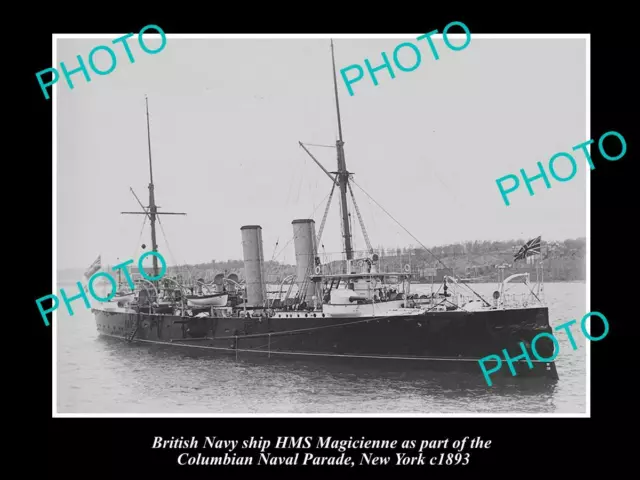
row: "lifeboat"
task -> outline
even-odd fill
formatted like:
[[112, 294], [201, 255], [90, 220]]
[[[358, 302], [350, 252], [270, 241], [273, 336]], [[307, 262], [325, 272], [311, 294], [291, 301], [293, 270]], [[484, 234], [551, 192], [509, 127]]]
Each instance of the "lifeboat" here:
[[226, 306], [228, 299], [228, 293], [224, 292], [219, 293], [210, 294], [202, 295], [188, 295], [184, 298], [186, 298], [189, 306]]

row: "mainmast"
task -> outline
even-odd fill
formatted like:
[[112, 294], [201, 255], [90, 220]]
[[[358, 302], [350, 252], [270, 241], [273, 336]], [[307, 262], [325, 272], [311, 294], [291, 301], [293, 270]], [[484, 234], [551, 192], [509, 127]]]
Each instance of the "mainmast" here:
[[[145, 94], [148, 145], [148, 149], [150, 176], [150, 182], [148, 187], [149, 191], [149, 204], [147, 208], [141, 205], [145, 212], [120, 212], [123, 214], [142, 214], [147, 215], [150, 220], [151, 230], [152, 251], [157, 253], [158, 249], [156, 238], [156, 220], [158, 215], [186, 215], [186, 213], [162, 212], [158, 212], [158, 207], [155, 203], [153, 176], [152, 159], [150, 133], [150, 126], [148, 102], [147, 96]], [[153, 256], [153, 276], [158, 277], [158, 260], [157, 256]]]
[[336, 104], [339, 137], [336, 142], [338, 170], [336, 173], [338, 178], [338, 182], [340, 190], [342, 218], [343, 234], [345, 251], [347, 260], [353, 259], [352, 238], [349, 221], [349, 215], [347, 201], [347, 189], [349, 181], [349, 177], [350, 173], [347, 171], [343, 145], [344, 145], [342, 133], [340, 112], [336, 72], [333, 42], [331, 39], [331, 46], [333, 70], [335, 96]]

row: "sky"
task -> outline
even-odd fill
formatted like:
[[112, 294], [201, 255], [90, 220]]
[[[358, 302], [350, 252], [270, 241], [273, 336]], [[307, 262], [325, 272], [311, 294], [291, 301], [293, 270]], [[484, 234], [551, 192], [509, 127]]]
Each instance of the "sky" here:
[[[143, 215], [121, 215], [122, 211], [141, 211], [131, 189], [148, 206], [149, 169], [145, 99], [148, 94], [155, 194], [160, 211], [185, 212], [186, 216], [163, 216], [158, 231], [158, 248], [171, 265], [242, 258], [241, 226], [262, 225], [265, 259], [294, 263], [291, 221], [300, 218], [314, 218], [319, 229], [332, 182], [298, 144], [336, 145], [337, 125], [329, 39], [178, 39], [169, 35], [165, 49], [155, 55], [144, 54], [134, 37], [129, 43], [136, 62], [131, 64], [117, 47], [117, 68], [105, 77], [93, 74], [90, 84], [79, 73], [74, 76], [75, 89], [70, 90], [61, 78], [57, 87], [57, 268], [86, 268], [100, 253], [105, 264], [139, 258], [142, 244], [151, 245], [149, 223], [143, 227]], [[338, 72], [338, 85], [347, 167], [356, 183], [425, 246], [476, 240], [502, 240], [542, 236], [545, 241], [586, 236], [586, 176], [590, 174], [585, 157], [576, 153], [578, 172], [571, 181], [560, 183], [550, 177], [552, 188], [546, 189], [541, 179], [532, 183], [536, 195], [530, 197], [523, 182], [505, 207], [495, 180], [522, 168], [533, 177], [538, 160], [547, 168], [550, 157], [587, 140], [586, 131], [586, 41], [582, 39], [473, 39], [464, 51], [448, 50], [441, 39], [433, 38], [440, 57], [434, 60], [426, 43], [419, 46], [423, 63], [413, 72], [378, 73], [379, 85], [374, 86], [368, 76], [352, 86], [356, 95], [350, 96]], [[420, 246], [354, 184], [354, 191], [372, 246]], [[395, 45], [411, 39], [338, 39], [334, 40], [337, 70], [369, 59], [373, 66], [382, 63], [381, 51], [391, 58]], [[115, 36], [103, 39], [58, 39], [57, 58], [71, 68], [95, 46], [106, 44]], [[342, 251], [338, 196], [336, 191], [322, 237], [325, 253]], [[336, 148], [306, 147], [330, 172], [336, 169]], [[356, 249], [366, 248], [355, 213], [351, 209]], [[556, 171], [562, 176], [570, 171], [569, 165], [559, 161]], [[107, 69], [107, 59], [96, 56], [98, 67]], [[399, 58], [410, 65], [410, 52]], [[159, 40], [150, 40], [150, 49], [159, 45]]]

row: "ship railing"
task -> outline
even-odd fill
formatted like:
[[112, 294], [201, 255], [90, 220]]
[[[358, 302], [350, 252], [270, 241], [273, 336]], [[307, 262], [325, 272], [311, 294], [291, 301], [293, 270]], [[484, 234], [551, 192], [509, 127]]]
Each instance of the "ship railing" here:
[[[147, 301], [149, 304], [150, 314], [153, 310], [153, 302], [159, 298], [159, 294], [157, 289], [155, 285], [151, 282], [143, 278], [136, 279], [136, 286], [140, 289], [146, 291]], [[140, 296], [138, 293], [138, 305], [141, 306], [140, 302]], [[148, 289], [147, 285], [150, 287]]]
[[525, 307], [530, 306], [541, 305], [542, 301], [534, 294], [530, 292], [531, 293], [524, 293], [504, 294], [500, 300], [499, 298], [499, 306], [504, 308], [513, 307]]
[[[286, 299], [287, 300], [290, 294], [296, 278], [296, 274], [291, 274], [293, 275], [286, 276], [279, 285], [277, 293], [275, 292], [267, 292], [274, 294], [271, 299], [270, 306], [273, 307], [276, 300], [278, 300], [280, 304], [286, 303]], [[291, 282], [283, 300], [283, 287], [286, 282]]]
[[199, 286], [201, 291], [205, 295], [213, 294], [217, 292], [217, 286], [212, 282], [213, 283], [208, 283], [198, 280], [196, 280], [196, 286]]
[[[493, 299], [488, 300], [492, 306], [499, 308], [511, 308], [541, 305], [543, 302], [532, 293], [513, 293], [511, 294], [505, 294], [497, 300]], [[452, 304], [464, 309], [464, 305], [472, 301], [479, 301], [477, 296], [452, 293], [450, 297], [446, 297], [447, 300]], [[418, 303], [436, 303], [444, 301], [445, 297], [435, 295], [433, 298], [429, 295], [424, 295], [427, 298], [419, 298], [423, 295], [419, 295], [412, 298]]]
[[176, 285], [181, 293], [180, 297], [181, 311], [184, 312], [185, 310], [185, 295], [187, 294], [188, 290], [185, 286], [181, 284], [176, 280], [172, 278], [166, 278], [162, 281], [169, 283], [172, 283]]
[[233, 286], [235, 290], [235, 294], [236, 293], [243, 291], [245, 287], [238, 282], [228, 278], [223, 278], [223, 283], [227, 283]]

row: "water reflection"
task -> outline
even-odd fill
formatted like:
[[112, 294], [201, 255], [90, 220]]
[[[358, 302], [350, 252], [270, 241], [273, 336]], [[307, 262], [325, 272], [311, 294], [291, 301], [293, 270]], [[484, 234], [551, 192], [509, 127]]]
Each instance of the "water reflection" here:
[[[585, 339], [575, 335], [579, 350], [573, 351], [565, 337], [560, 335], [561, 350], [556, 362], [560, 379], [555, 383], [543, 378], [503, 377], [488, 387], [478, 366], [476, 373], [372, 370], [371, 365], [316, 364], [305, 358], [298, 360], [271, 358], [268, 363], [260, 363], [240, 357], [237, 363], [234, 357], [196, 357], [170, 346], [142, 345], [97, 336], [94, 318], [89, 311], [79, 311], [72, 318], [61, 308], [56, 323], [58, 342], [58, 408], [60, 412], [97, 413], [351, 413], [579, 413], [585, 411]], [[585, 311], [585, 285], [580, 283], [546, 284], [552, 327], [573, 318], [581, 318]], [[477, 284], [473, 288], [484, 294], [494, 287]]]
[[[407, 413], [433, 413], [450, 411], [450, 403], [463, 406], [463, 411], [496, 413], [495, 402], [511, 403], [514, 397], [532, 397], [536, 412], [553, 412], [555, 408], [553, 398], [558, 382], [545, 378], [532, 378], [504, 377], [489, 388], [480, 372], [474, 373], [444, 371], [438, 372], [410, 371], [401, 372], [385, 370], [369, 366], [320, 364], [307, 360], [283, 360], [272, 358], [267, 361], [215, 356], [198, 356], [180, 351], [170, 346], [130, 344], [117, 339], [98, 337], [95, 342], [104, 344], [105, 352], [128, 372], [136, 375], [135, 383], [141, 389], [140, 394], [148, 394], [160, 387], [183, 391], [207, 391], [215, 387], [228, 391], [244, 391], [243, 395], [247, 398], [247, 388], [258, 397], [266, 396], [265, 388], [274, 395], [281, 388], [287, 389], [287, 405], [307, 405], [313, 411], [331, 413], [332, 409], [320, 408], [323, 399], [353, 403], [356, 396], [370, 405], [401, 401], [413, 410], [402, 410]], [[444, 410], [432, 410], [439, 405]]]

